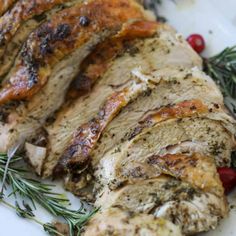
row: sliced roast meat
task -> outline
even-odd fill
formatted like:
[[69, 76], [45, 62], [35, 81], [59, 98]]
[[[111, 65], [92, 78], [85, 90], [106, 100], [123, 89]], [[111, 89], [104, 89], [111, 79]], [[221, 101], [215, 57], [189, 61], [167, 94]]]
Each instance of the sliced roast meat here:
[[[70, 83], [78, 72], [80, 63], [89, 53], [95, 45], [118, 32], [124, 23], [133, 18], [140, 18], [144, 17], [144, 13], [140, 7], [133, 1], [123, 1], [114, 0], [112, 1], [104, 0], [94, 1], [90, 1], [86, 4], [79, 4], [71, 8], [64, 10], [53, 16], [50, 21], [42, 25], [33, 33], [27, 41], [22, 52], [22, 57], [15, 69], [10, 81], [11, 81], [4, 96], [8, 94], [5, 98], [10, 99], [31, 97], [29, 101], [24, 102], [9, 114], [6, 123], [1, 123], [0, 132], [0, 137], [3, 141], [0, 145], [0, 151], [5, 152], [20, 139], [29, 139], [37, 136], [37, 130], [42, 126], [46, 119], [56, 111], [64, 101], [65, 96]], [[91, 21], [89, 25], [85, 25], [81, 24], [81, 17], [89, 19]]]
[[98, 213], [92, 218], [86, 226], [84, 230], [83, 236], [90, 236], [94, 235], [99, 236], [121, 235], [130, 236], [180, 236], [182, 235], [179, 228], [170, 222], [161, 218], [155, 218], [154, 216], [145, 214], [130, 212], [132, 211], [126, 211], [116, 207], [117, 208], [112, 208]]
[[[154, 37], [135, 41], [132, 47], [128, 48], [126, 53], [124, 55], [117, 58], [110, 64], [109, 69], [94, 88], [89, 96], [86, 96], [75, 101], [71, 106], [64, 109], [58, 117], [55, 123], [47, 128], [49, 136], [48, 156], [45, 163], [45, 176], [50, 175], [55, 165], [72, 138], [73, 132], [79, 127], [93, 118], [99, 112], [99, 108], [104, 102], [114, 91], [121, 90], [125, 85], [133, 76], [132, 71], [140, 65], [142, 65], [142, 69], [146, 71], [155, 70], [159, 75], [153, 81], [154, 84], [159, 82], [162, 77], [170, 77], [175, 74], [184, 67], [189, 68], [196, 66], [201, 67], [201, 60], [181, 38], [176, 36], [176, 33], [170, 28], [159, 25], [156, 36]], [[178, 54], [182, 60], [177, 61], [173, 58]], [[153, 80], [148, 78], [139, 78], [144, 81]]]
[[[46, 177], [50, 176], [64, 178], [65, 188], [100, 208], [99, 212], [90, 220], [80, 234], [86, 236], [91, 235], [166, 236], [193, 235], [215, 228], [221, 219], [228, 215], [228, 206], [217, 168], [230, 165], [232, 151], [236, 149], [236, 122], [229, 114], [224, 105], [223, 97], [213, 80], [202, 72], [202, 59], [176, 31], [165, 24], [154, 21], [153, 15], [142, 7], [137, 0], [64, 0], [4, 1], [0, 1], [0, 76], [2, 80], [0, 90], [0, 152], [6, 153], [9, 149], [20, 145], [19, 151], [23, 151], [23, 145], [28, 162], [39, 176]], [[64, 226], [64, 233], [68, 234], [68, 226], [58, 223], [56, 227]]]
[[48, 19], [54, 14], [65, 8], [67, 8], [79, 2], [82, 2], [82, 0], [49, 0], [51, 1], [37, 0], [31, 1], [19, 0], [13, 7], [0, 18], [0, 60], [1, 64], [0, 71], [0, 78], [7, 74], [11, 67], [14, 63], [15, 59], [23, 44], [27, 38], [30, 33], [36, 28], [44, 21]]
[[83, 166], [88, 162], [87, 160], [91, 152], [98, 141], [102, 133], [106, 127], [127, 104], [149, 88], [150, 84], [146, 82], [148, 81], [137, 80], [134, 76], [133, 80], [132, 77], [129, 82], [126, 83], [123, 89], [113, 93], [105, 100], [104, 105], [100, 109], [97, 115], [92, 118], [89, 122], [83, 124], [74, 132], [72, 140], [69, 145], [69, 146], [64, 152], [62, 156], [56, 166], [54, 170], [55, 175], [63, 173], [68, 168], [73, 170], [74, 169], [78, 170], [79, 166]]
[[[80, 3], [70, 8], [63, 10], [58, 13], [53, 15], [50, 20], [43, 24], [32, 33], [30, 35], [23, 47], [20, 55], [15, 64], [16, 64], [6, 79], [6, 83], [0, 93], [0, 105], [11, 100], [18, 100], [29, 99], [42, 88], [53, 75], [55, 68], [63, 61], [70, 60], [71, 55], [76, 54], [76, 51], [83, 47], [86, 53], [79, 52], [83, 56], [93, 49], [93, 46], [106, 37], [110, 36], [117, 32], [121, 28], [122, 24], [130, 19], [143, 19], [145, 14], [141, 7], [133, 0], [125, 1], [111, 0], [113, 1], [104, 0], [90, 1], [87, 3]], [[87, 23], [84, 23], [85, 19]]]
[[[214, 160], [212, 157], [194, 153], [195, 154], [177, 154], [161, 156], [152, 155], [148, 157], [146, 161], [142, 162], [141, 157], [137, 157], [138, 160], [132, 161], [127, 165], [122, 165], [122, 170], [126, 175], [126, 182], [120, 182], [118, 177], [108, 184], [104, 182], [106, 173], [102, 176], [101, 171], [96, 180], [97, 186], [96, 191], [99, 192], [96, 204], [104, 207], [121, 206], [128, 210], [135, 210], [141, 212], [151, 213], [156, 208], [156, 213], [161, 214], [168, 219], [181, 226], [185, 234], [190, 234], [208, 230], [212, 227], [216, 227], [220, 218], [227, 216], [227, 205], [224, 196], [224, 191], [215, 166]], [[102, 172], [105, 172], [112, 167], [112, 163], [107, 163]], [[211, 220], [205, 221], [203, 220], [211, 215]], [[212, 201], [212, 205], [208, 204]]]
[[144, 130], [133, 138], [131, 134], [131, 139], [119, 145], [105, 154], [101, 160], [96, 174], [99, 178], [101, 183], [108, 185], [112, 188], [115, 188], [121, 184], [130, 180], [135, 180], [135, 170], [140, 168], [140, 173], [151, 178], [157, 174], [159, 170], [153, 172], [152, 157], [159, 156], [165, 147], [178, 144], [182, 142], [190, 141], [204, 143], [206, 144], [202, 147], [206, 147], [205, 153], [214, 158], [218, 166], [224, 166], [229, 164], [232, 150], [235, 146], [234, 138], [232, 134], [227, 131], [221, 123], [221, 122], [212, 120], [207, 118], [183, 118], [179, 119], [171, 119], [167, 121], [158, 123]]
[[[152, 214], [163, 217], [173, 222], [181, 227], [183, 233], [188, 235], [189, 234], [197, 233], [215, 228], [218, 224], [220, 219], [228, 215], [228, 207], [225, 199], [223, 195], [218, 196], [208, 192], [204, 192], [199, 189], [194, 188], [189, 184], [171, 177], [165, 176], [161, 176], [157, 178], [140, 180], [134, 184], [129, 184], [112, 191], [105, 187], [101, 192], [95, 204], [97, 206], [102, 206], [104, 210], [116, 206], [121, 207], [125, 210]], [[218, 186], [221, 188], [223, 193], [222, 184]], [[218, 176], [215, 178], [219, 180]]]
[[[130, 104], [109, 124], [103, 133], [95, 149], [91, 155], [93, 166], [95, 167], [107, 151], [115, 147], [128, 139], [130, 130], [134, 131], [133, 136], [143, 127], [151, 121], [149, 118], [158, 111], [156, 119], [163, 120], [161, 121], [173, 118], [182, 118], [188, 116], [206, 116], [214, 120], [221, 120], [225, 126], [230, 132], [235, 133], [235, 121], [224, 112], [223, 98], [218, 89], [214, 84], [212, 80], [203, 73], [197, 69], [192, 70], [188, 70], [177, 73], [172, 77], [163, 77], [160, 83], [153, 89], [145, 93]], [[204, 95], [208, 93], [208, 97]], [[119, 129], [122, 125], [123, 129]]]
[[153, 21], [137, 20], [128, 23], [124, 25], [121, 31], [116, 35], [106, 40], [97, 46], [92, 52], [82, 63], [80, 67], [80, 71], [74, 80], [70, 87], [68, 94], [69, 102], [64, 104], [65, 108], [71, 102], [70, 99], [74, 99], [84, 94], [89, 91], [91, 91], [92, 87], [96, 81], [103, 76], [104, 73], [109, 69], [110, 63], [113, 60], [117, 57], [122, 56], [126, 49], [128, 50], [132, 49], [132, 45], [134, 40], [138, 38], [145, 38], [153, 36], [160, 25], [156, 22]]

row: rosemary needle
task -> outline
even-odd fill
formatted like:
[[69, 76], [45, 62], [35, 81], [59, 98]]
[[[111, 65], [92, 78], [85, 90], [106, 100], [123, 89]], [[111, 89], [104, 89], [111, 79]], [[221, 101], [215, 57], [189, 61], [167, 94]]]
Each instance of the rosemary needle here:
[[63, 236], [65, 236], [64, 235], [57, 231], [53, 225], [51, 224], [46, 224], [37, 219], [33, 216], [27, 213], [27, 210], [25, 210], [21, 208], [17, 205], [18, 206], [14, 206], [8, 202], [7, 202], [2, 199], [0, 199], [0, 203], [1, 203], [10, 208], [16, 211], [18, 215], [24, 218], [26, 218], [33, 221], [43, 227], [43, 229], [47, 232], [52, 235]]
[[12, 147], [13, 148], [8, 149], [7, 156], [7, 161], [5, 167], [4, 173], [2, 181], [2, 185], [0, 193], [1, 197], [4, 193], [4, 187], [7, 175], [8, 168], [11, 161], [11, 160], [17, 151], [20, 146], [21, 146], [21, 142], [18, 143]]
[[[18, 161], [23, 158], [13, 156], [11, 160], [7, 171], [6, 180], [6, 184], [11, 187], [13, 191], [10, 195], [13, 195], [18, 202], [18, 195], [22, 199], [27, 199], [31, 201], [34, 207], [36, 202], [46, 209], [48, 212], [57, 217], [62, 217], [68, 225], [70, 232], [70, 236], [79, 235], [82, 228], [86, 223], [99, 209], [96, 209], [89, 213], [86, 213], [86, 210], [83, 204], [82, 204], [80, 209], [76, 210], [72, 210], [67, 207], [69, 204], [69, 200], [64, 197], [63, 195], [53, 192], [52, 188], [53, 186], [48, 184], [42, 183], [34, 179], [27, 178], [27, 171], [20, 167], [14, 165], [18, 163]], [[17, 212], [20, 216], [28, 218], [33, 216], [32, 212], [31, 207], [22, 200], [22, 205], [26, 208], [23, 210], [20, 208], [17, 202]], [[0, 179], [2, 179], [5, 171], [5, 168], [8, 158], [7, 154], [0, 154]], [[44, 228], [47, 232], [53, 231], [51, 224], [46, 224]]]
[[223, 94], [225, 98], [225, 104], [230, 111], [231, 111], [232, 115], [236, 116], [236, 46], [232, 47], [228, 47], [218, 54], [217, 55], [210, 58], [204, 58], [204, 70], [209, 76], [213, 78], [216, 83], [217, 83]]

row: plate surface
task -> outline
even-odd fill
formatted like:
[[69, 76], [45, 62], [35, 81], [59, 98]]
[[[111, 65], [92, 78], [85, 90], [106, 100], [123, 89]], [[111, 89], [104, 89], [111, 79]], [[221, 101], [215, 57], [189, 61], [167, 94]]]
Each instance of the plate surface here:
[[[219, 0], [163, 0], [163, 4], [160, 9], [160, 14], [166, 17], [171, 25], [173, 25], [176, 29], [187, 37], [189, 35], [193, 33], [199, 33], [203, 35], [207, 43], [207, 49], [205, 52], [205, 56], [213, 55], [228, 46], [236, 45], [236, 0], [229, 0], [225, 1]], [[40, 226], [26, 220], [20, 218], [11, 210], [3, 206], [0, 206], [0, 236], [43, 236], [47, 235], [43, 231]], [[202, 234], [201, 236], [230, 236], [236, 235], [236, 210], [232, 209], [229, 218], [221, 222], [221, 225], [216, 230], [206, 234]], [[37, 217], [43, 221], [41, 222], [49, 222], [52, 218], [47, 215], [45, 211], [39, 208], [37, 212]], [[232, 205], [236, 205], [236, 192], [231, 194], [229, 200]], [[79, 206], [79, 201], [70, 194], [68, 194], [74, 204]], [[62, 188], [58, 187], [58, 191], [62, 192]]]

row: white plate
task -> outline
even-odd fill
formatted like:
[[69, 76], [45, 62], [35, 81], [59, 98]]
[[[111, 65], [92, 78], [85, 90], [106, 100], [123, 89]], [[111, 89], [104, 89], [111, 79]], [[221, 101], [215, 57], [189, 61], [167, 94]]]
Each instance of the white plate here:
[[[180, 32], [187, 36], [193, 33], [199, 33], [203, 35], [207, 43], [207, 49], [204, 55], [212, 55], [222, 50], [227, 46], [231, 46], [236, 44], [236, 0], [174, 0], [178, 4], [174, 4], [172, 0], [163, 0], [163, 5], [160, 9], [160, 13], [165, 16], [166, 16], [170, 23], [172, 25]], [[20, 218], [11, 210], [3, 206], [0, 206], [0, 236], [46, 236], [41, 227], [29, 221]], [[215, 231], [202, 235], [207, 236], [227, 236], [236, 235], [236, 210], [232, 210], [229, 218], [221, 222], [221, 224]], [[37, 217], [41, 219], [44, 222], [49, 222], [53, 217], [48, 216], [44, 210], [40, 209], [37, 213]], [[230, 195], [230, 202], [236, 205], [236, 192]], [[79, 205], [79, 201], [70, 194], [69, 195], [75, 205]], [[60, 187], [58, 191], [62, 191]]]

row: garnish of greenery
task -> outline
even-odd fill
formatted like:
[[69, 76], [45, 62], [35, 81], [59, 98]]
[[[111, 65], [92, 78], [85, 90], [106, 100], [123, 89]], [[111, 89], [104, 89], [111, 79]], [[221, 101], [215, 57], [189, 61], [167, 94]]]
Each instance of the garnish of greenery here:
[[219, 86], [225, 98], [225, 103], [228, 108], [232, 113], [235, 117], [236, 113], [236, 46], [232, 47], [227, 48], [217, 55], [207, 59], [204, 59], [204, 69], [207, 74], [212, 77]]
[[6, 206], [16, 211], [17, 215], [23, 218], [25, 218], [33, 221], [38, 224], [42, 226], [45, 232], [46, 232], [50, 235], [64, 236], [64, 235], [57, 231], [54, 225], [49, 223], [45, 224], [39, 220], [34, 217], [34, 215], [31, 210], [27, 209], [29, 207], [28, 205], [25, 209], [19, 206], [18, 202], [17, 201], [15, 206], [7, 202], [2, 199], [0, 199], [0, 203], [1, 203]]
[[[22, 158], [20, 157], [13, 157], [8, 168], [5, 185], [12, 188], [12, 193], [8, 196], [14, 196], [16, 200], [16, 205], [14, 206], [10, 204], [3, 200], [4, 195], [0, 196], [0, 202], [1, 202], [16, 210], [16, 211], [19, 216], [33, 220], [43, 226], [44, 230], [51, 235], [63, 235], [56, 231], [56, 228], [51, 224], [44, 224], [37, 220], [34, 216], [32, 208], [36, 209], [35, 203], [37, 203], [45, 209], [54, 216], [58, 217], [62, 217], [69, 226], [70, 236], [76, 236], [80, 235], [81, 229], [90, 218], [96, 213], [98, 208], [87, 214], [83, 204], [79, 210], [72, 210], [67, 207], [71, 203], [62, 194], [54, 193], [52, 189], [53, 185], [42, 183], [39, 181], [27, 177], [27, 171], [17, 165]], [[7, 160], [7, 154], [0, 154], [0, 181], [3, 177]], [[30, 205], [25, 203], [25, 199], [29, 201]]]

